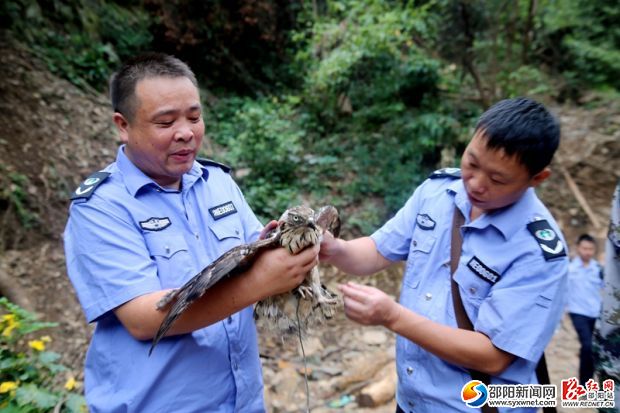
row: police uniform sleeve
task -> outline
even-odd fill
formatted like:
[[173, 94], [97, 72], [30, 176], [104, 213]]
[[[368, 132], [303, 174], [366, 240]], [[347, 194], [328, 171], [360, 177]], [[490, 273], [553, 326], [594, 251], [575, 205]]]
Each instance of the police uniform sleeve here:
[[426, 181], [415, 190], [413, 194], [402, 208], [387, 222], [379, 229], [371, 235], [380, 254], [391, 261], [407, 260], [410, 244], [416, 217], [418, 213], [422, 193], [428, 181]]
[[155, 263], [151, 260], [142, 235], [132, 222], [123, 217], [122, 211], [116, 209], [99, 198], [95, 197], [86, 202], [72, 205], [68, 222], [64, 235], [68, 274], [74, 286], [88, 322], [93, 322], [106, 313], [134, 298], [161, 289]]
[[551, 338], [562, 316], [566, 296], [568, 263], [566, 258], [546, 261], [538, 256], [514, 264], [493, 287], [491, 293], [480, 305], [477, 319], [474, 326], [475, 330], [483, 333], [489, 337], [495, 346], [518, 357], [534, 362], [538, 361]]

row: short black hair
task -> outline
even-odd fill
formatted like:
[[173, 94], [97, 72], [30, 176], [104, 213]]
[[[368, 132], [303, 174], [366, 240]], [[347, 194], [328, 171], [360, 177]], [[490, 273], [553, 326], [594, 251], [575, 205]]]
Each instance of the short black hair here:
[[588, 234], [582, 234], [578, 237], [577, 241], [577, 245], [579, 245], [582, 241], [586, 241], [596, 245], [596, 242], [594, 238]]
[[124, 63], [120, 69], [111, 76], [109, 85], [110, 91], [110, 98], [114, 111], [122, 114], [128, 121], [132, 121], [137, 108], [137, 103], [135, 93], [136, 86], [139, 81], [146, 78], [157, 77], [187, 77], [197, 88], [198, 86], [196, 78], [192, 70], [184, 62], [173, 56], [162, 53], [152, 52], [146, 52], [129, 59]]
[[516, 156], [518, 161], [527, 168], [531, 176], [535, 175], [549, 165], [559, 145], [560, 135], [560, 128], [559, 124], [552, 114], [541, 104], [531, 99], [521, 97], [499, 101], [482, 114], [478, 121], [475, 131], [481, 132], [483, 137], [487, 139], [486, 145], [490, 149], [503, 149], [508, 156]]

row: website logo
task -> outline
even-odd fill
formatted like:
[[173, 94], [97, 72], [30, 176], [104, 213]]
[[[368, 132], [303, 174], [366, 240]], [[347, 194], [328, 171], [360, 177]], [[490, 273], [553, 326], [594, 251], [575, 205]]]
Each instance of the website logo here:
[[469, 407], [474, 408], [478, 408], [484, 405], [488, 398], [488, 391], [486, 385], [480, 381], [476, 380], [472, 380], [463, 386], [461, 393], [461, 398], [464, 403]]

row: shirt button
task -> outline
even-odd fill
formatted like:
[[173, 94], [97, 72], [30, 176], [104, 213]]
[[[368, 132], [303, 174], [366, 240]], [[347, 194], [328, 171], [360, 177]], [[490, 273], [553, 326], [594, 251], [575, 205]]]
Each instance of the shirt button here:
[[432, 294], [429, 292], [428, 291], [425, 295], [425, 297], [426, 301], [430, 301], [432, 298]]
[[238, 365], [237, 362], [233, 362], [232, 366], [234, 370], [237, 370], [238, 369]]
[[169, 246], [165, 246], [165, 249], [166, 253], [170, 253], [170, 247]]
[[410, 375], [413, 373], [413, 368], [410, 366], [409, 365], [406, 369], [407, 374]]
[[199, 240], [200, 238], [198, 233], [196, 233], [194, 234], [196, 239]]
[[231, 316], [229, 316], [227, 320], [229, 325], [230, 323], [231, 325], [232, 321], [233, 321]]
[[238, 235], [239, 235], [239, 230], [235, 230], [235, 234]]
[[417, 241], [415, 240], [413, 240], [413, 243], [412, 243], [415, 248], [417, 245]]
[[469, 291], [471, 294], [475, 294], [477, 291], [478, 290], [474, 287], [471, 287], [470, 286]]

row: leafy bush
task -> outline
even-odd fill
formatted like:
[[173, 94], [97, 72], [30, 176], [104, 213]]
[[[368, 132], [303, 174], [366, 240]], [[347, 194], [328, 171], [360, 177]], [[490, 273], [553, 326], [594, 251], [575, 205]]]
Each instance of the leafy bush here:
[[137, 52], [150, 48], [152, 37], [150, 30], [151, 20], [145, 11], [137, 7], [122, 6], [106, 0], [89, 1], [85, 0], [74, 0], [43, 2], [32, 0], [12, 0], [3, 3], [0, 7], [0, 20], [14, 33], [16, 38], [26, 43], [46, 62], [52, 72], [82, 88], [91, 87], [99, 91], [106, 90], [109, 75], [118, 65], [120, 61]]
[[259, 217], [265, 220], [276, 218], [288, 207], [299, 202], [297, 184], [297, 175], [302, 155], [302, 139], [305, 132], [299, 125], [293, 99], [272, 97], [258, 100], [244, 99], [232, 99], [219, 105], [213, 112], [207, 115], [208, 133], [216, 143], [226, 148], [226, 153], [218, 158], [233, 165], [237, 175], [238, 181], [243, 188], [245, 195]]
[[438, 164], [441, 147], [454, 145], [461, 130], [459, 113], [439, 99], [441, 88], [446, 86], [442, 64], [417, 47], [410, 38], [425, 31], [424, 9], [378, 2], [349, 1], [329, 3], [326, 14], [317, 18], [307, 11], [294, 36], [297, 42], [296, 66], [302, 83], [281, 97], [243, 98], [223, 99], [215, 105], [207, 116], [208, 133], [224, 152], [219, 158], [227, 160], [238, 170], [237, 178], [250, 204], [263, 219], [276, 217], [289, 205], [308, 199], [313, 206], [328, 203], [350, 212], [346, 226], [363, 233], [372, 231], [403, 204], [414, 188]]
[[[84, 398], [74, 391], [76, 384], [75, 379], [69, 375], [66, 367], [59, 363], [59, 354], [46, 350], [46, 346], [51, 340], [48, 335], [29, 340], [32, 334], [44, 329], [55, 327], [55, 323], [39, 322], [34, 315], [1, 297], [0, 302], [0, 411], [7, 413], [40, 413], [52, 411], [74, 413], [87, 411]], [[63, 387], [57, 380], [61, 377], [68, 377]]]
[[32, 205], [28, 195], [28, 189], [31, 185], [28, 179], [25, 175], [14, 172], [7, 171], [7, 168], [0, 164], [0, 210], [3, 204], [7, 210], [13, 210], [22, 226], [27, 229], [32, 228], [37, 225], [40, 221], [38, 214], [32, 209]]

